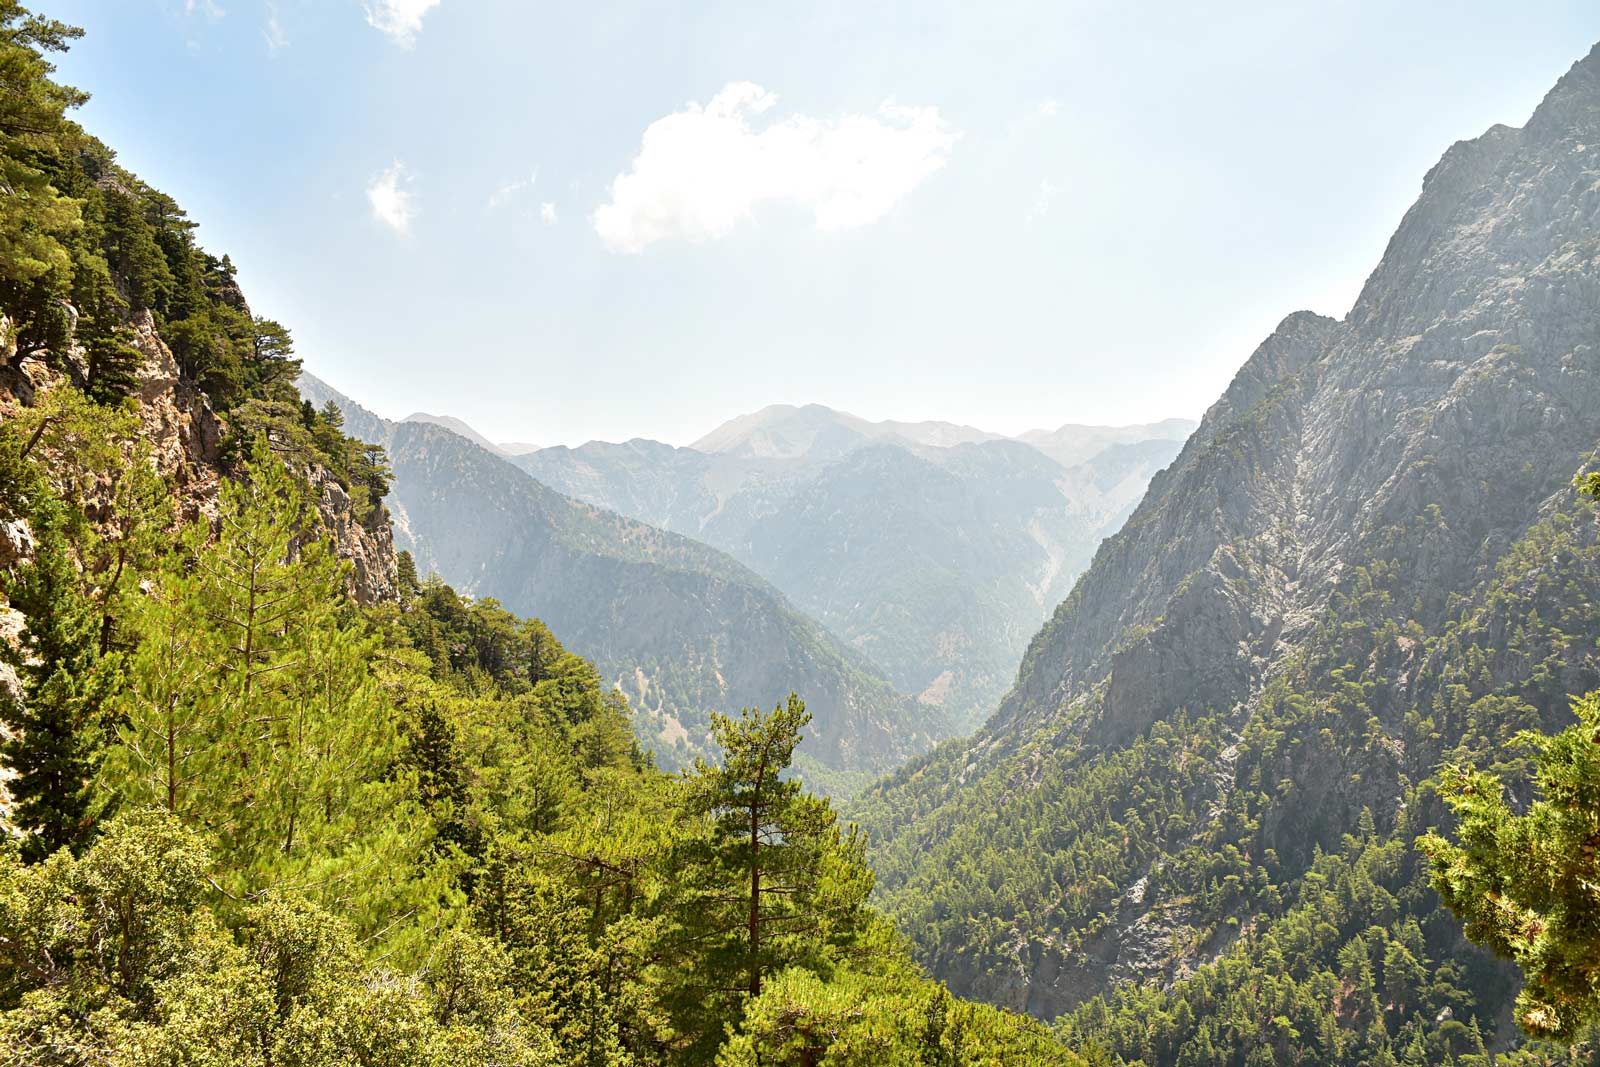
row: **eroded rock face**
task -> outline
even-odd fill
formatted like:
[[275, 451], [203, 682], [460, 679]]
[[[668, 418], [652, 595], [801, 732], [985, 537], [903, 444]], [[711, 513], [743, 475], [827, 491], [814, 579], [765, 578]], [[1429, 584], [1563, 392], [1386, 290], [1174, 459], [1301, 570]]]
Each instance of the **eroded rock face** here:
[[[11, 708], [22, 703], [22, 680], [11, 663], [0, 658], [0, 708], [4, 713], [0, 717], [0, 741], [11, 741], [11, 730], [5, 723], [11, 716]], [[21, 645], [24, 620], [21, 611], [14, 611], [4, 598], [0, 596], [0, 644], [11, 650]], [[10, 768], [0, 765], [0, 833], [15, 835], [19, 832], [11, 823], [11, 791], [6, 785], [17, 773]]]
[[319, 468], [311, 471], [308, 477], [312, 494], [326, 530], [333, 542], [338, 557], [351, 563], [352, 596], [363, 605], [395, 601], [398, 597], [397, 557], [391, 526], [386, 515], [380, 511], [365, 523], [355, 520], [353, 501], [327, 470]]
[[[130, 318], [130, 344], [144, 356], [133, 395], [153, 465], [173, 485], [179, 518], [185, 521], [216, 521], [221, 481], [228, 475], [222, 452], [227, 426], [203, 391], [183, 376], [169, 347], [159, 335], [153, 313], [141, 309]], [[355, 518], [351, 499], [325, 469], [315, 468], [305, 473], [323, 525], [339, 557], [350, 562], [352, 594], [362, 604], [386, 602], [396, 598], [397, 559], [386, 511], [379, 510], [362, 522]], [[0, 418], [56, 385], [61, 375], [50, 370], [42, 360], [29, 359], [14, 367], [15, 348], [10, 343], [9, 321], [0, 315]], [[10, 565], [25, 551], [31, 551], [31, 537], [26, 526], [0, 511], [0, 569]], [[85, 501], [92, 518], [103, 502]]]
[[[1184, 710], [1248, 722], [1273, 671], [1300, 652], [1356, 568], [1387, 566], [1385, 591], [1426, 634], [1439, 631], [1456, 603], [1477, 603], [1508, 548], [1571, 493], [1570, 481], [1600, 447], [1600, 51], [1599, 47], [1562, 79], [1522, 130], [1500, 126], [1451, 148], [1429, 174], [1350, 314], [1342, 322], [1303, 312], [1292, 315], [1251, 356], [1169, 469], [1159, 474], [1122, 531], [1102, 544], [1092, 565], [1030, 647], [1017, 684], [983, 733], [950, 758], [965, 767], [960, 781], [992, 784], [1011, 766], [1040, 763], [1053, 750], [1093, 754], [1113, 749]], [[1066, 958], [1055, 946], [1061, 932], [1046, 925], [1018, 931], [1016, 967], [1003, 972], [959, 973], [959, 954], [945, 949], [955, 990], [1054, 1016], [1121, 979], [1182, 974], [1183, 924], [1127, 904], [1111, 923]], [[1400, 779], [1417, 771], [1393, 745], [1362, 755], [1359, 767], [1337, 748], [1310, 736], [1283, 777], [1295, 785], [1294, 800], [1271, 806], [1262, 817], [1262, 840], [1287, 856], [1336, 835], [1341, 814], [1367, 807], [1380, 819], [1392, 817]], [[1420, 670], [1402, 639], [1364, 667], [1376, 680], [1373, 707], [1409, 707], [1405, 685]], [[1570, 693], [1594, 686], [1592, 644], [1589, 659], [1559, 666]], [[1219, 805], [1233, 786], [1231, 772], [1219, 757], [1215, 789]], [[1514, 678], [1523, 665], [1490, 661], [1495, 678]]]
[[130, 323], [134, 333], [132, 343], [144, 356], [136, 394], [140, 415], [157, 469], [177, 484], [182, 518], [215, 520], [221, 465], [221, 444], [226, 428], [201, 390], [182, 378], [174, 356], [158, 334], [151, 311], [139, 311]]
[[[182, 517], [187, 521], [216, 519], [220, 479], [225, 476], [221, 450], [227, 427], [203, 392], [182, 377], [172, 352], [158, 334], [152, 314], [147, 310], [137, 313], [131, 321], [135, 346], [145, 357], [137, 389], [139, 412], [157, 469], [176, 484]], [[355, 519], [351, 498], [326, 469], [315, 468], [305, 473], [322, 522], [338, 556], [351, 563], [352, 594], [362, 604], [385, 602], [396, 598], [396, 554], [386, 517], [380, 512], [364, 523]], [[240, 305], [244, 297], [235, 290]]]
[[1599, 49], [1561, 80], [1524, 130], [1500, 126], [1451, 148], [1432, 171], [1350, 314], [1341, 322], [1303, 312], [1291, 315], [1246, 363], [1170, 469], [1159, 475], [1121, 533], [1105, 542], [1090, 570], [1033, 644], [1018, 685], [1000, 711], [1000, 722], [1057, 712], [1111, 671], [1113, 695], [1105, 714], [1132, 726], [1175, 705], [1182, 672], [1197, 672], [1186, 702], [1216, 707], [1247, 699], [1261, 666], [1313, 622], [1347, 565], [1433, 505], [1440, 507], [1442, 539], [1416, 545], [1422, 565], [1408, 572], [1426, 624], [1444, 610], [1447, 591], [1471, 584], [1552, 494], [1563, 490], [1600, 435], [1600, 102]]
[[26, 520], [18, 518], [10, 518], [0, 515], [0, 571], [8, 570], [33, 558], [34, 544], [32, 531]]

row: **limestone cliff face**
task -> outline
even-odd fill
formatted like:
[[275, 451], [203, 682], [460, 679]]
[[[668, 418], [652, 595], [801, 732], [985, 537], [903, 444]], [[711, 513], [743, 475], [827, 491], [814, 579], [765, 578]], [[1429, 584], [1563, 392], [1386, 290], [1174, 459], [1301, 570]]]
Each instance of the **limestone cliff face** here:
[[325, 531], [332, 538], [338, 557], [351, 563], [351, 592], [357, 602], [366, 605], [391, 602], [398, 598], [397, 554], [391, 525], [386, 514], [380, 510], [365, 523], [355, 518], [353, 501], [343, 487], [324, 468], [313, 468], [308, 474], [308, 479]]
[[[1501, 572], [1534, 524], [1572, 501], [1571, 480], [1600, 447], [1600, 51], [1600, 46], [1562, 79], [1522, 130], [1500, 126], [1451, 148], [1431, 171], [1351, 312], [1341, 322], [1305, 312], [1290, 315], [1247, 361], [1170, 468], [1159, 474], [1122, 530], [1102, 544], [1091, 566], [1030, 645], [1015, 686], [981, 734], [944, 758], [956, 771], [907, 772], [914, 779], [954, 782], [914, 820], [891, 831], [915, 841], [960, 814], [963, 790], [1025, 791], [1038, 769], [1111, 754], [1178, 711], [1222, 715], [1243, 732], [1261, 711], [1263, 687], [1296, 662], [1359, 573], [1381, 570], [1394, 619], [1430, 637], [1444, 634], [1474, 605], [1492, 620]], [[1018, 925], [1010, 966], [983, 970], [954, 943], [927, 946], [929, 960], [954, 988], [1052, 1016], [1101, 991], [1137, 959], [1166, 960], [1131, 975], [1170, 978], [1185, 949], [1184, 922], [1125, 895], [1104, 902], [1117, 920], [1093, 932], [1075, 956], [1054, 948], [1078, 931]], [[1392, 812], [1403, 780], [1421, 781], [1434, 767], [1396, 744], [1361, 755], [1361, 764], [1309, 737], [1303, 762], [1282, 772], [1288, 791], [1263, 813], [1260, 843], [1290, 857], [1334, 841], [1351, 811]], [[1484, 624], [1485, 691], [1509, 691], [1555, 723], [1566, 705], [1546, 692], [1591, 689], [1599, 677], [1589, 618], [1586, 640], [1563, 647], [1540, 686], [1527, 684], [1525, 663], [1504, 649], [1517, 621]], [[1372, 711], [1387, 729], [1425, 697], [1416, 688], [1427, 669], [1408, 638], [1362, 648], [1349, 661], [1370, 690]], [[1587, 602], [1600, 577], [1563, 557], [1543, 619]], [[1219, 804], [1236, 785], [1226, 750], [1214, 762]], [[1582, 520], [1573, 537], [1592, 547], [1593, 521]], [[1048, 902], [1027, 901], [1023, 910], [1048, 915]], [[943, 863], [930, 835], [927, 863]], [[891, 810], [911, 807], [891, 792]]]
[[[183, 376], [150, 311], [141, 309], [130, 318], [131, 343], [144, 357], [133, 395], [155, 467], [172, 485], [180, 517], [185, 521], [215, 520], [221, 480], [229, 475], [221, 450], [228, 427], [201, 388]], [[360, 604], [391, 601], [397, 596], [397, 556], [386, 514], [379, 510], [365, 522], [357, 520], [351, 498], [326, 469], [314, 466], [304, 472], [326, 536], [331, 538], [338, 556], [351, 563], [351, 593]], [[0, 418], [20, 404], [28, 404], [66, 378], [39, 359], [17, 360], [14, 346], [0, 347]], [[68, 376], [80, 361], [76, 352], [68, 354]], [[0, 501], [0, 524], [13, 520]], [[8, 565], [0, 549], [0, 569]], [[0, 327], [0, 338], [10, 333]]]
[[1346, 568], [1375, 557], [1397, 529], [1437, 506], [1440, 532], [1403, 592], [1421, 598], [1424, 626], [1440, 618], [1450, 591], [1473, 585], [1600, 442], [1600, 54], [1599, 48], [1562, 79], [1523, 130], [1500, 127], [1451, 148], [1432, 171], [1350, 314], [1342, 322], [1297, 312], [1251, 356], [1170, 469], [1158, 476], [1122, 532], [1106, 542], [1083, 580], [1033, 643], [1016, 688], [1001, 708], [998, 726], [1035, 714], [1058, 715], [1104, 679], [1110, 682], [1103, 716], [1124, 729], [1179, 703], [1222, 705], [1247, 698], [1262, 667], [1312, 625]]
[[157, 332], [153, 315], [146, 309], [133, 317], [134, 345], [145, 357], [137, 385], [138, 411], [157, 469], [176, 486], [183, 519], [215, 518], [221, 472], [221, 445], [226, 429], [203, 392], [182, 377], [173, 354]]

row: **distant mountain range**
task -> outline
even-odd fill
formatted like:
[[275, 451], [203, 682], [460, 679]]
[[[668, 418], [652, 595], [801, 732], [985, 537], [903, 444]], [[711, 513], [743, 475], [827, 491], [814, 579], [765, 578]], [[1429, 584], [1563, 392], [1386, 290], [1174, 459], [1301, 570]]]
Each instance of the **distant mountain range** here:
[[[453, 434], [459, 434], [487, 453], [492, 453], [498, 456], [515, 456], [518, 446], [497, 445], [457, 418], [448, 414], [430, 414], [425, 411], [414, 411], [399, 421], [406, 422], [426, 422], [427, 426], [442, 426]], [[532, 447], [524, 451], [533, 451]]]
[[896, 440], [910, 444], [943, 447], [1001, 439], [1001, 435], [990, 433], [971, 427], [936, 421], [911, 423], [892, 421], [873, 422], [819, 405], [794, 406], [779, 404], [731, 420], [690, 445], [696, 451], [728, 455], [746, 459], [798, 459], [823, 460], [838, 457], [869, 441]]
[[517, 465], [563, 493], [703, 541], [737, 557], [883, 668], [896, 687], [946, 709], [962, 728], [975, 727], [1007, 691], [1029, 637], [1068, 591], [1104, 536], [1118, 527], [1153, 475], [1176, 455], [1193, 424], [1180, 419], [1139, 427], [1070, 427], [1030, 433], [1028, 442], [944, 422], [873, 422], [821, 406], [775, 406], [734, 419], [685, 449], [647, 440], [542, 449], [513, 459]]
[[[546, 448], [515, 455], [456, 417], [417, 412], [398, 424], [359, 415], [366, 432], [393, 449], [421, 440], [416, 426], [443, 428], [527, 473], [536, 486], [717, 548], [754, 571], [853, 650], [855, 661], [928, 708], [928, 735], [974, 729], [1008, 691], [1029, 638], [1069, 590], [1102, 539], [1119, 526], [1154, 474], [1174, 458], [1194, 424], [1180, 419], [1127, 427], [1069, 425], [1012, 438], [949, 422], [875, 422], [819, 405], [774, 405], [725, 423], [686, 448], [644, 439]], [[516, 575], [485, 581], [483, 567], [507, 568], [504, 549], [445, 522], [474, 511], [460, 488], [400, 480], [396, 487], [397, 536], [419, 559], [466, 589], [516, 589]], [[638, 704], [664, 718], [652, 744], [673, 744], [685, 713], [680, 698], [637, 680], [623, 685]], [[463, 512], [417, 519], [417, 495], [460, 500]], [[585, 622], [572, 618], [561, 629], [576, 640]], [[521, 612], [549, 614], [530, 599], [513, 606]], [[661, 650], [641, 644], [629, 656], [654, 655]], [[414, 479], [435, 477], [410, 466]], [[328, 387], [308, 378], [313, 394]]]
[[319, 406], [331, 401], [344, 412], [346, 431], [386, 447], [394, 474], [390, 505], [397, 547], [412, 552], [420, 573], [436, 572], [463, 594], [496, 596], [509, 610], [543, 618], [573, 650], [594, 659], [606, 677], [624, 690], [636, 710], [638, 733], [670, 769], [706, 749], [710, 711], [772, 705], [792, 690], [802, 692], [815, 719], [800, 762], [812, 784], [836, 790], [893, 766], [952, 733], [944, 712], [902, 696], [868, 659], [791, 605], [778, 590], [723, 552], [556, 492], [436, 418], [398, 422], [382, 419], [308, 374], [299, 383], [302, 394]]

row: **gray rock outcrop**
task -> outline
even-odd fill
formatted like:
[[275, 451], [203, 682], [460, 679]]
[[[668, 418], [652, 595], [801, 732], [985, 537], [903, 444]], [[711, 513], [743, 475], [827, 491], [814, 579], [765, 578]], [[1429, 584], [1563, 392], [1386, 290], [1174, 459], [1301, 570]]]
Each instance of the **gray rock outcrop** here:
[[[1566, 711], [1548, 692], [1581, 692], [1600, 679], [1592, 637], [1600, 628], [1593, 616], [1565, 624], [1588, 635], [1533, 668], [1505, 649], [1521, 620], [1496, 617], [1508, 553], [1542, 519], [1572, 500], [1571, 480], [1600, 449], [1600, 51], [1599, 46], [1557, 83], [1523, 129], [1500, 126], [1450, 148], [1430, 173], [1348, 316], [1338, 321], [1303, 311], [1289, 316], [1249, 358], [1169, 468], [1158, 475], [1122, 530], [1102, 544], [1091, 566], [1030, 645], [1015, 686], [983, 732], [946, 758], [967, 789], [1015, 782], [1019, 770], [1111, 753], [1180, 713], [1219, 715], [1243, 732], [1262, 711], [1264, 688], [1296, 662], [1362, 574], [1382, 574], [1386, 621], [1440, 636], [1470, 607], [1485, 630], [1481, 692], [1507, 686], [1551, 723]], [[936, 971], [957, 989], [1052, 1017], [1106, 988], [1119, 972], [1171, 980], [1185, 967], [1175, 933], [1170, 962], [1150, 938], [1161, 922], [1143, 906], [1123, 909], [1082, 951], [1057, 949], [1073, 933], [1036, 918], [1015, 930], [1015, 966], [973, 963], [957, 942], [930, 948]], [[1353, 757], [1325, 732], [1301, 738], [1262, 814], [1258, 842], [1302, 863], [1315, 843], [1333, 848], [1353, 813], [1367, 807], [1381, 820], [1393, 818], [1401, 785], [1433, 773], [1390, 736]], [[1421, 699], [1413, 688], [1426, 669], [1417, 639], [1400, 632], [1350, 653], [1377, 722], [1390, 730]], [[1596, 576], [1580, 570], [1519, 591], [1548, 619], [1585, 602]], [[954, 817], [932, 802], [897, 834], [922, 834]], [[1230, 765], [1217, 758], [1216, 811], [1236, 787]], [[1025, 901], [1024, 914], [1049, 916], [1049, 901]], [[909, 801], [891, 794], [886, 810], [903, 810]], [[1592, 546], [1594, 529], [1572, 534]]]

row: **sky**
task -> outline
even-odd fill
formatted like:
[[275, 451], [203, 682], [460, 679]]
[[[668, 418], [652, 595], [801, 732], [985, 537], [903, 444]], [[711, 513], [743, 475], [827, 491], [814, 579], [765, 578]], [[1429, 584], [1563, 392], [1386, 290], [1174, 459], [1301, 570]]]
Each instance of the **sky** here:
[[1449, 145], [1499, 123], [1521, 125], [1552, 83], [1600, 38], [1600, 7], [1591, 0], [1260, 0], [1051, 0], [557, 3], [523, 0], [28, 0], [30, 6], [88, 31], [59, 65], [60, 78], [93, 94], [76, 118], [118, 152], [121, 163], [185, 206], [209, 252], [230, 254], [254, 310], [289, 325], [307, 368], [376, 412], [396, 419], [417, 410], [456, 415], [493, 439], [547, 445], [646, 437], [685, 445], [731, 417], [775, 403], [820, 403], [873, 419], [940, 419], [1009, 434], [1071, 422], [1115, 424], [1199, 416], [1278, 321], [1297, 308], [1343, 316], [1433, 163]]

